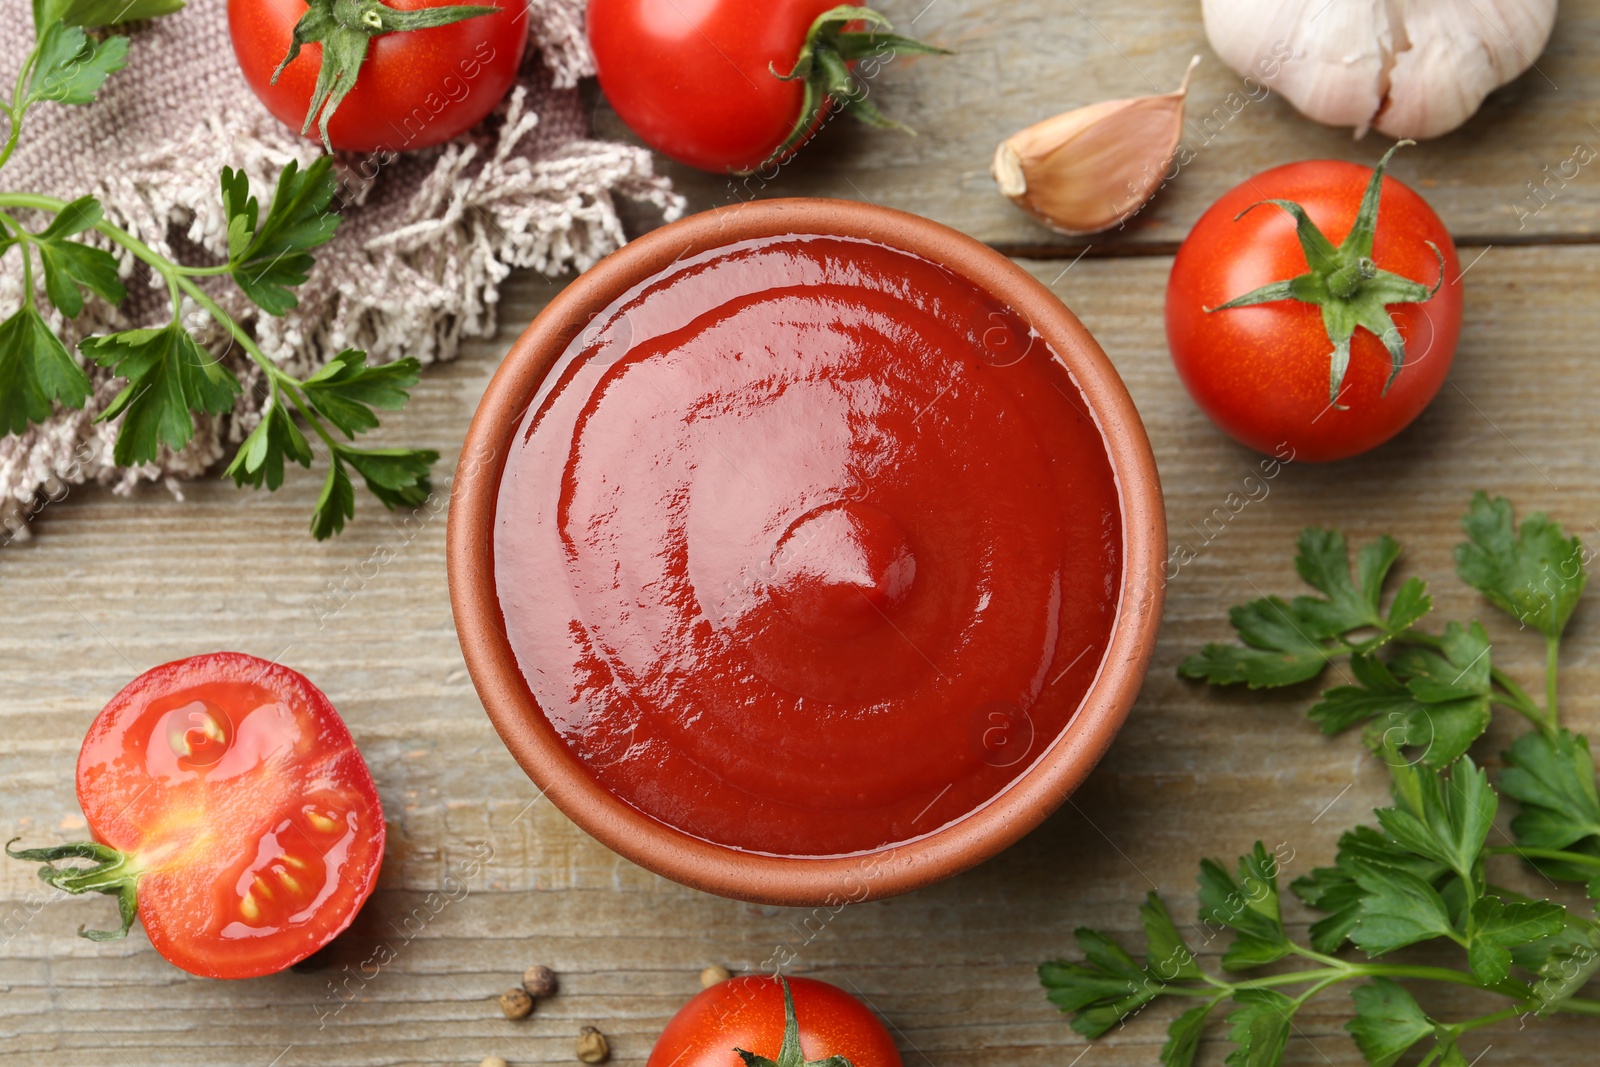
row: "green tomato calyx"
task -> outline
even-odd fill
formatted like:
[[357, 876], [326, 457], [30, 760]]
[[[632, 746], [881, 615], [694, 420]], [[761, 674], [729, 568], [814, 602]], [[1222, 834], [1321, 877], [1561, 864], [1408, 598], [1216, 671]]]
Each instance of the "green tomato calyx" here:
[[295, 26], [289, 50], [274, 72], [271, 80], [274, 85], [286, 67], [296, 59], [305, 44], [313, 42], [322, 44], [321, 66], [301, 134], [309, 134], [315, 122], [326, 150], [333, 151], [327, 128], [342, 100], [354, 88], [372, 38], [385, 34], [434, 28], [502, 11], [498, 6], [452, 5], [400, 11], [376, 0], [308, 0], [308, 9]]
[[1398, 148], [1416, 143], [1403, 139], [1390, 148], [1374, 168], [1353, 226], [1342, 244], [1335, 248], [1297, 202], [1274, 199], [1262, 201], [1245, 209], [1236, 219], [1263, 204], [1275, 205], [1295, 219], [1296, 233], [1310, 269], [1303, 275], [1265, 285], [1205, 311], [1210, 312], [1293, 299], [1320, 307], [1331, 349], [1329, 404], [1343, 411], [1338, 399], [1349, 365], [1351, 341], [1357, 327], [1365, 328], [1381, 341], [1391, 357], [1391, 372], [1384, 386], [1385, 394], [1405, 364], [1405, 342], [1387, 306], [1394, 304], [1428, 302], [1444, 283], [1445, 260], [1442, 251], [1431, 241], [1426, 242], [1439, 260], [1439, 278], [1430, 286], [1378, 268], [1372, 257], [1382, 182], [1386, 165]]
[[[869, 89], [853, 67], [866, 59], [881, 61], [900, 55], [932, 54], [949, 55], [950, 51], [890, 32], [892, 25], [886, 17], [869, 7], [841, 5], [822, 13], [814, 21], [793, 67], [785, 74], [770, 65], [771, 74], [784, 81], [802, 81], [804, 92], [802, 107], [790, 134], [762, 165], [782, 160], [809, 136], [830, 101], [870, 126], [914, 133], [910, 128], [886, 116], [868, 99]], [[864, 30], [847, 29], [853, 24], [866, 26]]]
[[791, 990], [785, 978], [778, 976], [782, 988], [785, 1008], [785, 1029], [779, 1053], [775, 1061], [740, 1048], [734, 1048], [746, 1067], [853, 1067], [851, 1061], [842, 1055], [834, 1055], [820, 1060], [806, 1061], [801, 1048], [797, 1017]]

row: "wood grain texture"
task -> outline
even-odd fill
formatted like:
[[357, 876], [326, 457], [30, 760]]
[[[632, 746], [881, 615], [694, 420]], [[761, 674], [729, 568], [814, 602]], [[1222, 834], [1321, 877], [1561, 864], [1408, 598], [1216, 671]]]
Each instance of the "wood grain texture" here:
[[[1180, 656], [1226, 631], [1221, 607], [1261, 591], [1293, 590], [1288, 547], [1303, 524], [1339, 522], [1357, 539], [1390, 530], [1408, 546], [1403, 568], [1433, 581], [1441, 617], [1484, 616], [1512, 673], [1536, 678], [1540, 649], [1489, 613], [1450, 576], [1456, 519], [1476, 486], [1555, 512], [1586, 537], [1600, 538], [1592, 400], [1600, 380], [1590, 349], [1600, 311], [1580, 297], [1600, 283], [1600, 260], [1588, 248], [1493, 249], [1468, 276], [1468, 319], [1456, 373], [1417, 425], [1381, 452], [1332, 468], [1291, 464], [1205, 544], [1206, 522], [1257, 460], [1213, 431], [1170, 374], [1159, 317], [1165, 257], [1033, 265], [1102, 340], [1144, 413], [1162, 472], [1174, 540], [1189, 539], [1198, 557], [1173, 580], [1156, 661], [1128, 727], [1089, 784], [1039, 830], [996, 860], [933, 889], [828, 915], [722, 901], [649, 876], [585, 837], [537, 795], [492, 733], [463, 671], [446, 601], [442, 515], [417, 520], [411, 533], [366, 503], [340, 541], [314, 546], [302, 529], [317, 487], [302, 477], [271, 497], [197, 484], [182, 503], [153, 488], [126, 500], [87, 490], [43, 511], [39, 538], [4, 549], [0, 570], [14, 622], [0, 634], [0, 824], [31, 841], [82, 832], [70, 781], [77, 742], [103, 701], [140, 669], [203, 649], [226, 646], [288, 661], [323, 685], [347, 719], [379, 782], [393, 836], [380, 890], [353, 930], [310, 971], [234, 984], [188, 978], [161, 961], [138, 931], [128, 941], [99, 946], [72, 936], [78, 925], [108, 920], [107, 900], [46, 901], [29, 865], [3, 861], [0, 1063], [55, 1063], [67, 1049], [114, 1064], [359, 1064], [458, 1064], [500, 1053], [512, 1063], [567, 1062], [579, 1026], [600, 1025], [623, 1063], [639, 1063], [706, 963], [754, 969], [781, 945], [798, 951], [800, 969], [858, 989], [896, 1026], [909, 1063], [1062, 1065], [1084, 1046], [1042, 998], [1031, 972], [1043, 954], [1068, 950], [1075, 925], [1133, 931], [1137, 899], [1157, 887], [1191, 917], [1196, 858], [1235, 855], [1257, 838], [1292, 849], [1291, 875], [1330, 858], [1336, 834], [1384, 799], [1383, 775], [1353, 739], [1324, 740], [1297, 713], [1309, 701], [1204, 691], [1173, 676]], [[407, 439], [454, 450], [505, 341], [473, 346], [461, 362], [428, 375], [402, 424]], [[1592, 604], [1575, 617], [1564, 686], [1574, 727], [1599, 727], [1600, 627]], [[1357, 1064], [1336, 993], [1303, 1014], [1289, 1063]], [[1483, 1036], [1556, 1064], [1587, 1062], [1595, 1024], [1560, 1020], [1527, 1034]], [[500, 1020], [490, 998], [538, 960], [560, 971], [563, 991], [523, 1024]], [[1163, 1035], [1161, 1010], [1098, 1043], [1084, 1063], [1152, 1064]], [[553, 288], [519, 279], [507, 296], [507, 322], [531, 319]], [[382, 545], [396, 557], [368, 579], [360, 567]], [[373, 976], [361, 973], [382, 942], [396, 957]], [[1429, 1002], [1444, 1013], [1469, 1006], [1449, 993]], [[482, 873], [463, 879], [469, 860], [488, 854]]]
[[[1455, 582], [1450, 553], [1470, 491], [1480, 487], [1554, 514], [1590, 542], [1600, 542], [1600, 487], [1596, 481], [1600, 251], [1582, 244], [1600, 204], [1588, 172], [1535, 221], [1546, 246], [1504, 247], [1521, 181], [1596, 133], [1582, 116], [1600, 83], [1593, 47], [1600, 1], [1565, 3], [1556, 42], [1539, 65], [1562, 89], [1531, 75], [1500, 93], [1465, 132], [1403, 155], [1398, 171], [1421, 186], [1454, 229], [1495, 245], [1468, 268], [1466, 322], [1456, 368], [1437, 401], [1411, 429], [1377, 453], [1327, 468], [1290, 463], [1257, 503], [1217, 520], [1258, 460], [1217, 433], [1189, 401], [1170, 369], [1160, 320], [1169, 246], [1213, 197], [1258, 167], [1318, 153], [1368, 160], [1378, 148], [1308, 124], [1276, 100], [1250, 105], [1110, 251], [1137, 255], [1028, 261], [1099, 337], [1139, 403], [1161, 468], [1172, 537], [1197, 553], [1172, 581], [1160, 643], [1139, 704], [1106, 762], [1058, 814], [1004, 855], [941, 886], [830, 915], [722, 901], [647, 875], [589, 839], [538, 796], [493, 734], [461, 665], [446, 594], [443, 511], [388, 517], [366, 497], [340, 540], [315, 545], [304, 530], [318, 484], [300, 476], [275, 495], [242, 493], [218, 482], [186, 486], [182, 503], [154, 487], [124, 499], [86, 489], [42, 510], [35, 540], [0, 549], [0, 583], [11, 620], [0, 634], [0, 826], [34, 844], [83, 833], [71, 781], [82, 732], [110, 694], [148, 666], [216, 647], [282, 658], [320, 683], [341, 710], [374, 771], [392, 830], [381, 887], [348, 935], [302, 971], [234, 984], [193, 979], [165, 964], [140, 933], [99, 946], [73, 935], [112, 916], [109, 900], [51, 899], [28, 865], [0, 858], [0, 1063], [276, 1067], [470, 1065], [493, 1053], [515, 1064], [570, 1063], [578, 1027], [596, 1024], [610, 1036], [617, 1064], [642, 1065], [655, 1036], [710, 962], [751, 970], [785, 946], [799, 954], [796, 969], [858, 991], [891, 1022], [909, 1066], [1105, 1067], [1155, 1064], [1169, 1010], [1157, 1008], [1088, 1048], [1043, 999], [1032, 970], [1044, 955], [1070, 952], [1074, 926], [1135, 931], [1137, 902], [1154, 887], [1190, 920], [1196, 859], [1235, 856], [1257, 838], [1293, 850], [1289, 876], [1329, 860], [1337, 834], [1386, 799], [1383, 773], [1352, 738], [1325, 740], [1298, 714], [1312, 699], [1209, 692], [1174, 677], [1177, 660], [1204, 641], [1226, 637], [1224, 606], [1260, 593], [1294, 591], [1290, 546], [1302, 525], [1339, 524], [1357, 541], [1389, 530], [1407, 546], [1401, 569], [1432, 581], [1439, 619], [1483, 617], [1511, 674], [1536, 680], [1542, 651]], [[997, 134], [1074, 103], [1165, 86], [1203, 44], [1194, 2], [1018, 1], [1000, 7], [936, 0], [914, 29], [963, 52], [945, 68], [909, 64], [884, 83], [883, 104], [925, 131], [916, 141], [838, 131], [783, 174], [780, 193], [862, 197], [932, 215], [994, 243], [1046, 256], [1054, 241], [993, 194], [983, 169]], [[505, 292], [502, 336], [429, 373], [388, 436], [455, 455], [476, 402], [512, 336], [555, 293], [557, 285], [521, 276]], [[1594, 1022], [1558, 1019], [1516, 1034], [1514, 1025], [1473, 1035], [1468, 1058], [1493, 1045], [1484, 1063], [1591, 1064]], [[1573, 728], [1600, 729], [1600, 610], [1591, 601], [1572, 621], [1562, 692]], [[1301, 1012], [1289, 1064], [1360, 1064], [1342, 1025], [1348, 1004], [1335, 991]], [[491, 999], [536, 961], [558, 970], [562, 992], [523, 1023], [504, 1022]], [[1448, 1017], [1475, 1009], [1470, 995], [1427, 989], [1425, 1005]], [[1193, 99], [1220, 99], [1230, 77], [1209, 57]], [[1502, 722], [1479, 750], [1491, 762], [1514, 730]], [[699, 207], [719, 201], [715, 183], [687, 181]], [[1223, 1044], [1210, 1042], [1201, 1062], [1221, 1064]]]
[[[992, 5], [963, 0], [913, 0], [880, 6], [896, 19], [896, 28], [957, 51], [957, 55], [895, 60], [870, 82], [874, 102], [918, 131], [917, 137], [868, 129], [846, 117], [833, 122], [771, 181], [708, 176], [671, 163], [663, 166], [698, 209], [760, 196], [823, 196], [864, 199], [926, 215], [1018, 254], [1037, 255], [1092, 245], [1094, 255], [1173, 249], [1205, 208], [1226, 190], [1266, 167], [1311, 158], [1338, 158], [1372, 165], [1392, 142], [1374, 133], [1362, 140], [1304, 118], [1277, 95], [1264, 95], [1219, 60], [1205, 39], [1198, 0], [1012, 0]], [[1564, 0], [1549, 46], [1530, 71], [1490, 96], [1482, 109], [1457, 132], [1397, 154], [1390, 172], [1423, 191], [1457, 239], [1472, 245], [1594, 239], [1600, 228], [1600, 161], [1563, 167], [1580, 144], [1600, 153], [1593, 101], [1600, 92], [1600, 58], [1590, 44], [1600, 32], [1600, 1]], [[1083, 238], [1061, 238], [1034, 222], [998, 194], [988, 169], [996, 146], [1006, 135], [1049, 116], [1100, 100], [1166, 92], [1176, 87], [1191, 56], [1203, 57], [1191, 83], [1182, 142], [1192, 159], [1124, 230]], [[630, 135], [595, 93], [596, 129], [609, 137]]]

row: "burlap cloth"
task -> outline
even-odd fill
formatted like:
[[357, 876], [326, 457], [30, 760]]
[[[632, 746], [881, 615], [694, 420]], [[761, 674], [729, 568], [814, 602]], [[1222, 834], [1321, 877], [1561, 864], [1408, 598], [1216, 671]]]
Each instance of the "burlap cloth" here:
[[[343, 197], [354, 199], [334, 240], [318, 252], [316, 270], [298, 292], [301, 305], [282, 320], [261, 314], [228, 283], [213, 288], [226, 310], [251, 328], [268, 356], [302, 376], [347, 346], [366, 349], [375, 363], [413, 355], [425, 363], [453, 358], [461, 338], [493, 333], [499, 286], [513, 268], [529, 266], [547, 274], [584, 269], [625, 240], [614, 204], [617, 197], [652, 203], [670, 218], [683, 208], [642, 148], [588, 139], [588, 124], [575, 85], [593, 66], [582, 31], [583, 0], [529, 0], [530, 51], [518, 87], [487, 122], [466, 138], [377, 167], [358, 156], [339, 157]], [[321, 150], [274, 119], [251, 93], [234, 64], [224, 0], [191, 0], [188, 9], [133, 30], [129, 65], [110, 79], [98, 102], [85, 107], [38, 104], [26, 117], [20, 147], [0, 173], [0, 189], [73, 198], [89, 192], [100, 198], [109, 218], [160, 251], [194, 264], [226, 258], [226, 230], [217, 187], [224, 164], [245, 170], [264, 206], [278, 170], [292, 158], [308, 164]], [[44, 492], [55, 497], [71, 485], [92, 480], [125, 492], [141, 480], [165, 479], [171, 488], [214, 467], [255, 424], [265, 391], [258, 371], [212, 329], [213, 346], [246, 386], [234, 413], [198, 419], [196, 437], [185, 449], [133, 470], [110, 465], [115, 425], [93, 423], [122, 385], [91, 367], [95, 391], [83, 411], [59, 410], [48, 422], [0, 442], [0, 543], [28, 535], [24, 521]], [[92, 298], [80, 319], [59, 324], [69, 345], [85, 334], [165, 322], [165, 287], [139, 263], [123, 260], [129, 300], [118, 310]], [[10, 85], [32, 42], [30, 0], [0, 0], [7, 32], [0, 35], [0, 85]], [[0, 261], [0, 316], [15, 308], [21, 280], [20, 256]], [[184, 320], [207, 336], [204, 316], [187, 307]], [[403, 411], [385, 420], [403, 426]]]

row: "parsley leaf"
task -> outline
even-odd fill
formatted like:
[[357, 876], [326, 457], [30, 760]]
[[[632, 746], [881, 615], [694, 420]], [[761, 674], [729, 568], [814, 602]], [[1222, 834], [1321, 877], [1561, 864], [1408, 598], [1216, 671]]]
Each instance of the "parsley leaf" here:
[[58, 401], [68, 408], [82, 408], [90, 390], [89, 378], [33, 306], [25, 305], [0, 324], [0, 431], [16, 434], [24, 432], [30, 423], [42, 421], [49, 416], [53, 402]]
[[1207, 1021], [1216, 1001], [1210, 1001], [1187, 1010], [1175, 1018], [1169, 1026], [1167, 1039], [1160, 1051], [1160, 1060], [1164, 1067], [1191, 1067], [1197, 1054], [1200, 1041]]
[[1457, 1045], [1457, 1035], [1446, 1027], [1435, 1026], [1436, 1046], [1434, 1052], [1437, 1058], [1433, 1060], [1434, 1067], [1469, 1067], [1468, 1061]]
[[1364, 893], [1359, 905], [1357, 922], [1349, 933], [1349, 939], [1371, 957], [1376, 957], [1398, 948], [1442, 936], [1455, 936], [1455, 930], [1446, 906], [1438, 891], [1429, 883], [1407, 871], [1360, 864], [1355, 870], [1354, 879]]
[[225, 472], [238, 485], [259, 488], [264, 484], [269, 490], [275, 490], [282, 484], [286, 457], [309, 469], [313, 455], [308, 441], [289, 415], [282, 402], [281, 395], [275, 392], [256, 427], [242, 444]]
[[127, 37], [111, 36], [100, 42], [89, 38], [82, 28], [53, 20], [40, 29], [36, 46], [37, 57], [24, 100], [17, 102], [21, 108], [46, 100], [66, 104], [79, 105], [91, 103], [108, 77], [126, 65], [129, 43]]
[[1235, 992], [1233, 999], [1236, 1006], [1229, 1015], [1230, 1037], [1238, 1046], [1226, 1058], [1227, 1067], [1276, 1067], [1283, 1058], [1297, 1003], [1285, 995], [1269, 989], [1247, 989]]
[[1439, 642], [1439, 651], [1413, 646], [1405, 648], [1387, 664], [1370, 654], [1353, 653], [1350, 664], [1358, 684], [1332, 687], [1307, 714], [1328, 734], [1335, 734], [1363, 722], [1373, 721], [1366, 738], [1373, 749], [1422, 748], [1421, 759], [1431, 767], [1444, 767], [1463, 755], [1488, 727], [1491, 721], [1489, 640], [1479, 624], [1464, 628], [1452, 621]]
[[1276, 858], [1258, 841], [1251, 853], [1239, 858], [1236, 881], [1216, 860], [1202, 860], [1198, 879], [1201, 922], [1232, 929], [1237, 935], [1221, 960], [1225, 970], [1238, 970], [1274, 962], [1292, 951], [1281, 920]]
[[1356, 882], [1356, 871], [1365, 866], [1403, 870], [1434, 886], [1449, 870], [1448, 865], [1414, 854], [1375, 828], [1360, 826], [1341, 835], [1334, 867], [1317, 868], [1296, 881], [1291, 888], [1308, 906], [1330, 914], [1310, 927], [1312, 948], [1330, 954], [1342, 947], [1361, 916], [1361, 903], [1368, 893]]
[[1380, 627], [1383, 622], [1378, 605], [1384, 578], [1400, 554], [1398, 543], [1386, 535], [1358, 550], [1357, 579], [1352, 580], [1348, 549], [1343, 533], [1323, 528], [1308, 528], [1301, 533], [1295, 567], [1302, 580], [1326, 595], [1326, 602], [1306, 598], [1306, 614], [1317, 621], [1321, 628], [1331, 633], [1340, 633], [1366, 626]]
[[1553, 739], [1541, 732], [1531, 732], [1519, 738], [1505, 755], [1508, 767], [1499, 780], [1501, 791], [1521, 803], [1522, 809], [1513, 820], [1512, 829], [1519, 845], [1530, 848], [1563, 850], [1596, 857], [1596, 865], [1538, 859], [1531, 861], [1551, 877], [1586, 882], [1600, 872], [1600, 799], [1597, 795], [1594, 765], [1586, 739], [1562, 728]]
[[242, 388], [234, 375], [204, 350], [180, 324], [174, 323], [160, 329], [139, 329], [84, 339], [79, 347], [98, 364], [129, 380], [96, 422], [125, 416], [112, 455], [120, 467], [154, 461], [162, 444], [176, 450], [186, 445], [194, 433], [193, 411], [218, 415], [231, 409]]
[[353, 467], [363, 478], [369, 491], [391, 510], [401, 507], [417, 507], [426, 501], [432, 491], [428, 476], [432, 464], [438, 460], [439, 454], [432, 450], [390, 449], [357, 449], [336, 445], [331, 460], [330, 471], [311, 519], [313, 536], [319, 541], [342, 531], [345, 521], [354, 516], [354, 491], [346, 466]]
[[1127, 1015], [1138, 1010], [1161, 993], [1162, 985], [1151, 980], [1134, 958], [1109, 937], [1090, 929], [1079, 928], [1074, 935], [1085, 956], [1083, 964], [1058, 960], [1045, 963], [1038, 969], [1040, 980], [1047, 990], [1047, 998], [1063, 1012], [1074, 1012], [1073, 1029], [1089, 1038], [1099, 1037]]
[[1532, 987], [1540, 1015], [1548, 1015], [1585, 986], [1600, 967], [1600, 946], [1595, 943], [1600, 938], [1593, 923], [1585, 923], [1580, 927], [1574, 926], [1561, 935], [1538, 970], [1538, 979]]
[[1285, 687], [1317, 677], [1337, 648], [1318, 639], [1334, 635], [1320, 633], [1311, 621], [1297, 615], [1291, 605], [1276, 597], [1268, 597], [1231, 608], [1228, 616], [1244, 645], [1206, 644], [1201, 652], [1187, 657], [1179, 666], [1179, 675], [1221, 685], [1244, 683], [1251, 688]]
[[84, 302], [80, 288], [94, 293], [113, 304], [120, 304], [127, 293], [119, 278], [117, 261], [110, 253], [69, 238], [93, 227], [102, 217], [102, 206], [93, 196], [85, 196], [67, 205], [44, 230], [33, 236], [34, 244], [42, 262], [46, 292], [54, 306], [69, 318], [75, 318], [81, 313]]
[[221, 178], [221, 196], [228, 219], [229, 269], [235, 282], [253, 302], [272, 315], [282, 316], [299, 303], [290, 289], [305, 282], [315, 262], [310, 252], [330, 240], [342, 220], [330, 206], [336, 190], [331, 156], [321, 156], [302, 172], [292, 159], [280, 174], [271, 206], [263, 219], [245, 173], [224, 167]]
[[1471, 912], [1469, 960], [1474, 976], [1486, 985], [1496, 986], [1508, 979], [1512, 956], [1511, 949], [1560, 934], [1565, 928], [1565, 909], [1552, 903], [1537, 901], [1508, 903], [1493, 897], [1484, 897], [1476, 902]]
[[1378, 632], [1354, 644], [1358, 651], [1371, 652], [1411, 626], [1432, 607], [1425, 584], [1413, 577], [1398, 590], [1386, 615], [1379, 608], [1383, 585], [1400, 551], [1396, 541], [1386, 536], [1359, 549], [1353, 573], [1344, 536], [1336, 531], [1308, 527], [1300, 537], [1296, 568], [1302, 578], [1325, 597], [1299, 596], [1288, 602], [1276, 597], [1262, 598], [1230, 609], [1230, 619], [1243, 645], [1209, 644], [1183, 661], [1178, 674], [1216, 684], [1246, 684], [1252, 688], [1287, 686], [1316, 678], [1332, 656], [1347, 651], [1346, 634], [1372, 629]]
[[[1192, 953], [1185, 946], [1163, 903], [1151, 892], [1140, 912], [1148, 940], [1145, 963], [1141, 962], [1108, 935], [1083, 927], [1074, 932], [1084, 959], [1080, 964], [1057, 959], [1041, 965], [1038, 973], [1049, 1000], [1062, 1011], [1074, 1013], [1072, 1028], [1090, 1038], [1097, 1037], [1165, 992], [1175, 980], [1197, 980], [1203, 977]], [[1196, 1029], [1187, 1035], [1175, 1021], [1169, 1042], [1173, 1047], [1172, 1057], [1187, 1054], [1188, 1059], [1164, 1059], [1168, 1064], [1188, 1064], [1204, 1022], [1204, 1012], [1189, 1021]]]
[[419, 381], [421, 365], [417, 359], [409, 358], [381, 365], [366, 366], [366, 352], [350, 349], [340, 353], [303, 383], [306, 398], [317, 412], [353, 439], [357, 434], [377, 427], [380, 421], [372, 409], [399, 410], [410, 398], [407, 390]]
[[1463, 757], [1447, 777], [1427, 767], [1399, 766], [1391, 767], [1399, 807], [1380, 809], [1375, 813], [1381, 826], [1391, 839], [1420, 856], [1440, 862], [1468, 881], [1473, 878], [1497, 810], [1498, 798], [1488, 784], [1486, 773], [1475, 765], [1470, 757]]
[[1354, 988], [1351, 993], [1357, 1015], [1345, 1024], [1366, 1060], [1373, 1067], [1392, 1067], [1415, 1043], [1434, 1034], [1434, 1024], [1425, 1014], [1410, 993], [1392, 979], [1378, 977], [1365, 984]]
[[1566, 538], [1559, 526], [1542, 513], [1529, 514], [1519, 529], [1514, 525], [1512, 508], [1508, 500], [1498, 497], [1492, 502], [1481, 490], [1474, 495], [1470, 510], [1461, 522], [1470, 540], [1455, 547], [1458, 575], [1506, 613], [1550, 638], [1560, 637], [1582, 593], [1586, 579], [1583, 569], [1583, 549], [1577, 537]]
[[345, 521], [353, 517], [354, 509], [354, 489], [345, 466], [338, 458], [334, 457], [314, 510], [311, 522], [311, 530], [315, 539], [323, 540], [342, 531]]
[[439, 453], [433, 450], [413, 449], [373, 449], [363, 450], [339, 446], [335, 457], [347, 462], [361, 474], [369, 491], [391, 510], [403, 507], [417, 508], [427, 500], [432, 491], [428, 477], [431, 467], [439, 458]]
[[1146, 969], [1151, 976], [1164, 983], [1184, 979], [1200, 979], [1203, 975], [1196, 958], [1178, 931], [1169, 911], [1157, 893], [1151, 891], [1140, 908], [1141, 922], [1147, 938]]

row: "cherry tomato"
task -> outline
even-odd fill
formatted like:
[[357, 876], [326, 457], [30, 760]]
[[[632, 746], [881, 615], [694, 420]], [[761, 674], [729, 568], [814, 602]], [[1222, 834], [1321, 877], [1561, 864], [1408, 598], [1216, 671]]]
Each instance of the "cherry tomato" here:
[[1348, 369], [1334, 391], [1329, 369], [1335, 346], [1319, 305], [1290, 298], [1224, 309], [1220, 305], [1269, 284], [1307, 274], [1311, 268], [1293, 217], [1265, 200], [1297, 202], [1332, 246], [1342, 245], [1354, 225], [1374, 169], [1339, 161], [1309, 161], [1268, 169], [1227, 192], [1200, 218], [1177, 252], [1166, 293], [1166, 329], [1176, 370], [1196, 402], [1218, 426], [1241, 443], [1263, 452], [1308, 461], [1334, 460], [1360, 453], [1387, 441], [1415, 419], [1438, 392], [1453, 361], [1462, 319], [1461, 273], [1453, 241], [1441, 221], [1419, 194], [1391, 177], [1382, 177], [1369, 263], [1357, 273], [1386, 272], [1429, 288], [1443, 280], [1430, 298], [1386, 305], [1405, 350], [1397, 373], [1393, 354], [1369, 327], [1358, 327], [1350, 338]]
[[[308, 679], [288, 668], [247, 655], [220, 651], [167, 664], [142, 674], [115, 696], [95, 720], [84, 739], [76, 771], [79, 800], [96, 844], [12, 852], [23, 859], [95, 859], [99, 866], [40, 870], [42, 878], [70, 892], [102, 891], [122, 898], [125, 933], [135, 907], [152, 944], [170, 962], [196, 975], [220, 978], [252, 977], [280, 971], [319, 950], [347, 927], [376, 884], [385, 844], [385, 823], [372, 778], [348, 731], [327, 698]], [[99, 940], [119, 935], [88, 933]]]
[[[757, 5], [746, 0], [589, 0], [586, 28], [603, 92], [624, 122], [653, 148], [685, 164], [708, 171], [743, 173], [790, 154], [804, 113], [810, 111], [804, 132], [813, 131], [823, 121], [831, 98], [873, 125], [895, 125], [877, 112], [864, 85], [854, 75], [857, 62], [876, 64], [892, 55], [944, 51], [889, 32], [888, 20], [868, 9], [856, 8], [852, 18], [817, 23], [820, 16], [841, 6], [830, 0], [771, 0]], [[809, 57], [798, 79], [784, 81], [804, 55]]]
[[[476, 4], [499, 6], [503, 11], [433, 28], [389, 33], [373, 37], [355, 84], [327, 125], [332, 148], [360, 152], [402, 151], [436, 145], [466, 132], [490, 113], [512, 88], [528, 41], [527, 14], [522, 0], [471, 0]], [[294, 26], [309, 8], [305, 0], [228, 0], [230, 33], [241, 70], [254, 93], [276, 117], [297, 131], [304, 125], [322, 62], [322, 44], [308, 42], [273, 84], [272, 76], [290, 48]], [[449, 6], [459, 0], [383, 0], [388, 7], [402, 11]]]
[[[697, 994], [676, 1014], [659, 1037], [648, 1059], [647, 1067], [745, 1067], [737, 1048], [774, 1062], [778, 1061], [786, 1022], [785, 992], [778, 979], [766, 975], [727, 979]], [[902, 1062], [895, 1045], [878, 1017], [858, 1000], [835, 986], [814, 979], [788, 978], [793, 1010], [797, 1018], [803, 1060], [808, 1063], [837, 1055], [845, 1057], [855, 1067], [901, 1067]]]

